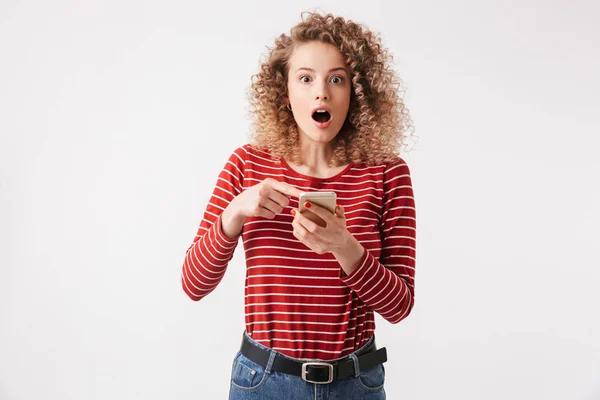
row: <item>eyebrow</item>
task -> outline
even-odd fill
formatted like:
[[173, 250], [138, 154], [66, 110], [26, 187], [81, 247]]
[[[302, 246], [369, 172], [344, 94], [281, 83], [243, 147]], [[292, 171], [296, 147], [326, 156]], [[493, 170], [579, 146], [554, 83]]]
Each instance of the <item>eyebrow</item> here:
[[[328, 71], [330, 72], [337, 71], [337, 70], [341, 70], [347, 73], [346, 68], [341, 67], [337, 67], [332, 69]], [[297, 72], [300, 70], [307, 70], [313, 72], [315, 72], [315, 70], [307, 67], [302, 67], [298, 68], [296, 72]]]

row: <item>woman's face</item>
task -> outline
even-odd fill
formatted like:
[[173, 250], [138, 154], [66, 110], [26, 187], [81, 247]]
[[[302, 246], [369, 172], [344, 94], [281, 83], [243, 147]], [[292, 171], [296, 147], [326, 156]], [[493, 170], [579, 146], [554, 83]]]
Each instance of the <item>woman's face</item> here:
[[[350, 76], [342, 54], [334, 45], [317, 41], [313, 41], [303, 44], [296, 48], [290, 58], [287, 85], [289, 100], [294, 118], [298, 126], [300, 134], [311, 141], [328, 143], [337, 135], [344, 123], [349, 109], [351, 85]], [[321, 113], [315, 112], [316, 108], [321, 106], [326, 107], [328, 111]]]

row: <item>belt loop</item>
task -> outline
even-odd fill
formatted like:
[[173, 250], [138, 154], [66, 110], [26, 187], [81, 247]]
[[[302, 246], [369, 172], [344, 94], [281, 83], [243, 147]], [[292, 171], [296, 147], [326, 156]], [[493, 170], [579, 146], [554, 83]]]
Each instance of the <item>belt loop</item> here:
[[360, 373], [360, 369], [358, 359], [355, 353], [351, 353], [350, 356], [354, 364], [354, 375], [355, 377], [359, 377]]
[[275, 360], [276, 355], [277, 355], [275, 350], [271, 350], [270, 353], [269, 359], [265, 368], [265, 372], [270, 375], [272, 367]]

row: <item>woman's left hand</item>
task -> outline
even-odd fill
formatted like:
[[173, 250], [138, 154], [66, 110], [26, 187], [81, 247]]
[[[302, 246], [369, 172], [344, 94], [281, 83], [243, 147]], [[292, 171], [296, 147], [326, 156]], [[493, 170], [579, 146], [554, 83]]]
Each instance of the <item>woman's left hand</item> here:
[[316, 253], [321, 254], [338, 251], [347, 244], [349, 233], [346, 227], [346, 219], [343, 207], [336, 205], [335, 215], [324, 208], [313, 203], [309, 203], [307, 212], [312, 212], [323, 219], [326, 223], [326, 227], [321, 227], [303, 215], [295, 208], [290, 211], [294, 218], [292, 223], [294, 236], [301, 242]]

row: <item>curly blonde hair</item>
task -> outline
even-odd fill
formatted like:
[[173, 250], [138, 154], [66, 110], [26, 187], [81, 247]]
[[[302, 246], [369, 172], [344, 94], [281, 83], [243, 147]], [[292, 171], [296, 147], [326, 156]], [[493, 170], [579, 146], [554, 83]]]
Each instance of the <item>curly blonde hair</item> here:
[[301, 14], [302, 21], [292, 28], [289, 35], [281, 34], [275, 43], [260, 66], [260, 72], [252, 76], [252, 83], [248, 91], [251, 116], [253, 120], [250, 140], [252, 145], [268, 150], [276, 160], [284, 158], [300, 165], [299, 132], [292, 113], [286, 106], [289, 60], [296, 47], [311, 41], [320, 41], [334, 45], [341, 52], [352, 74], [350, 103], [347, 117], [340, 131], [334, 140], [334, 152], [330, 166], [340, 166], [351, 162], [372, 165], [397, 161], [400, 148], [413, 131], [412, 121], [399, 92], [400, 82], [393, 69], [392, 56], [382, 45], [379, 35], [354, 22], [329, 14], [323, 15], [306, 11]]

